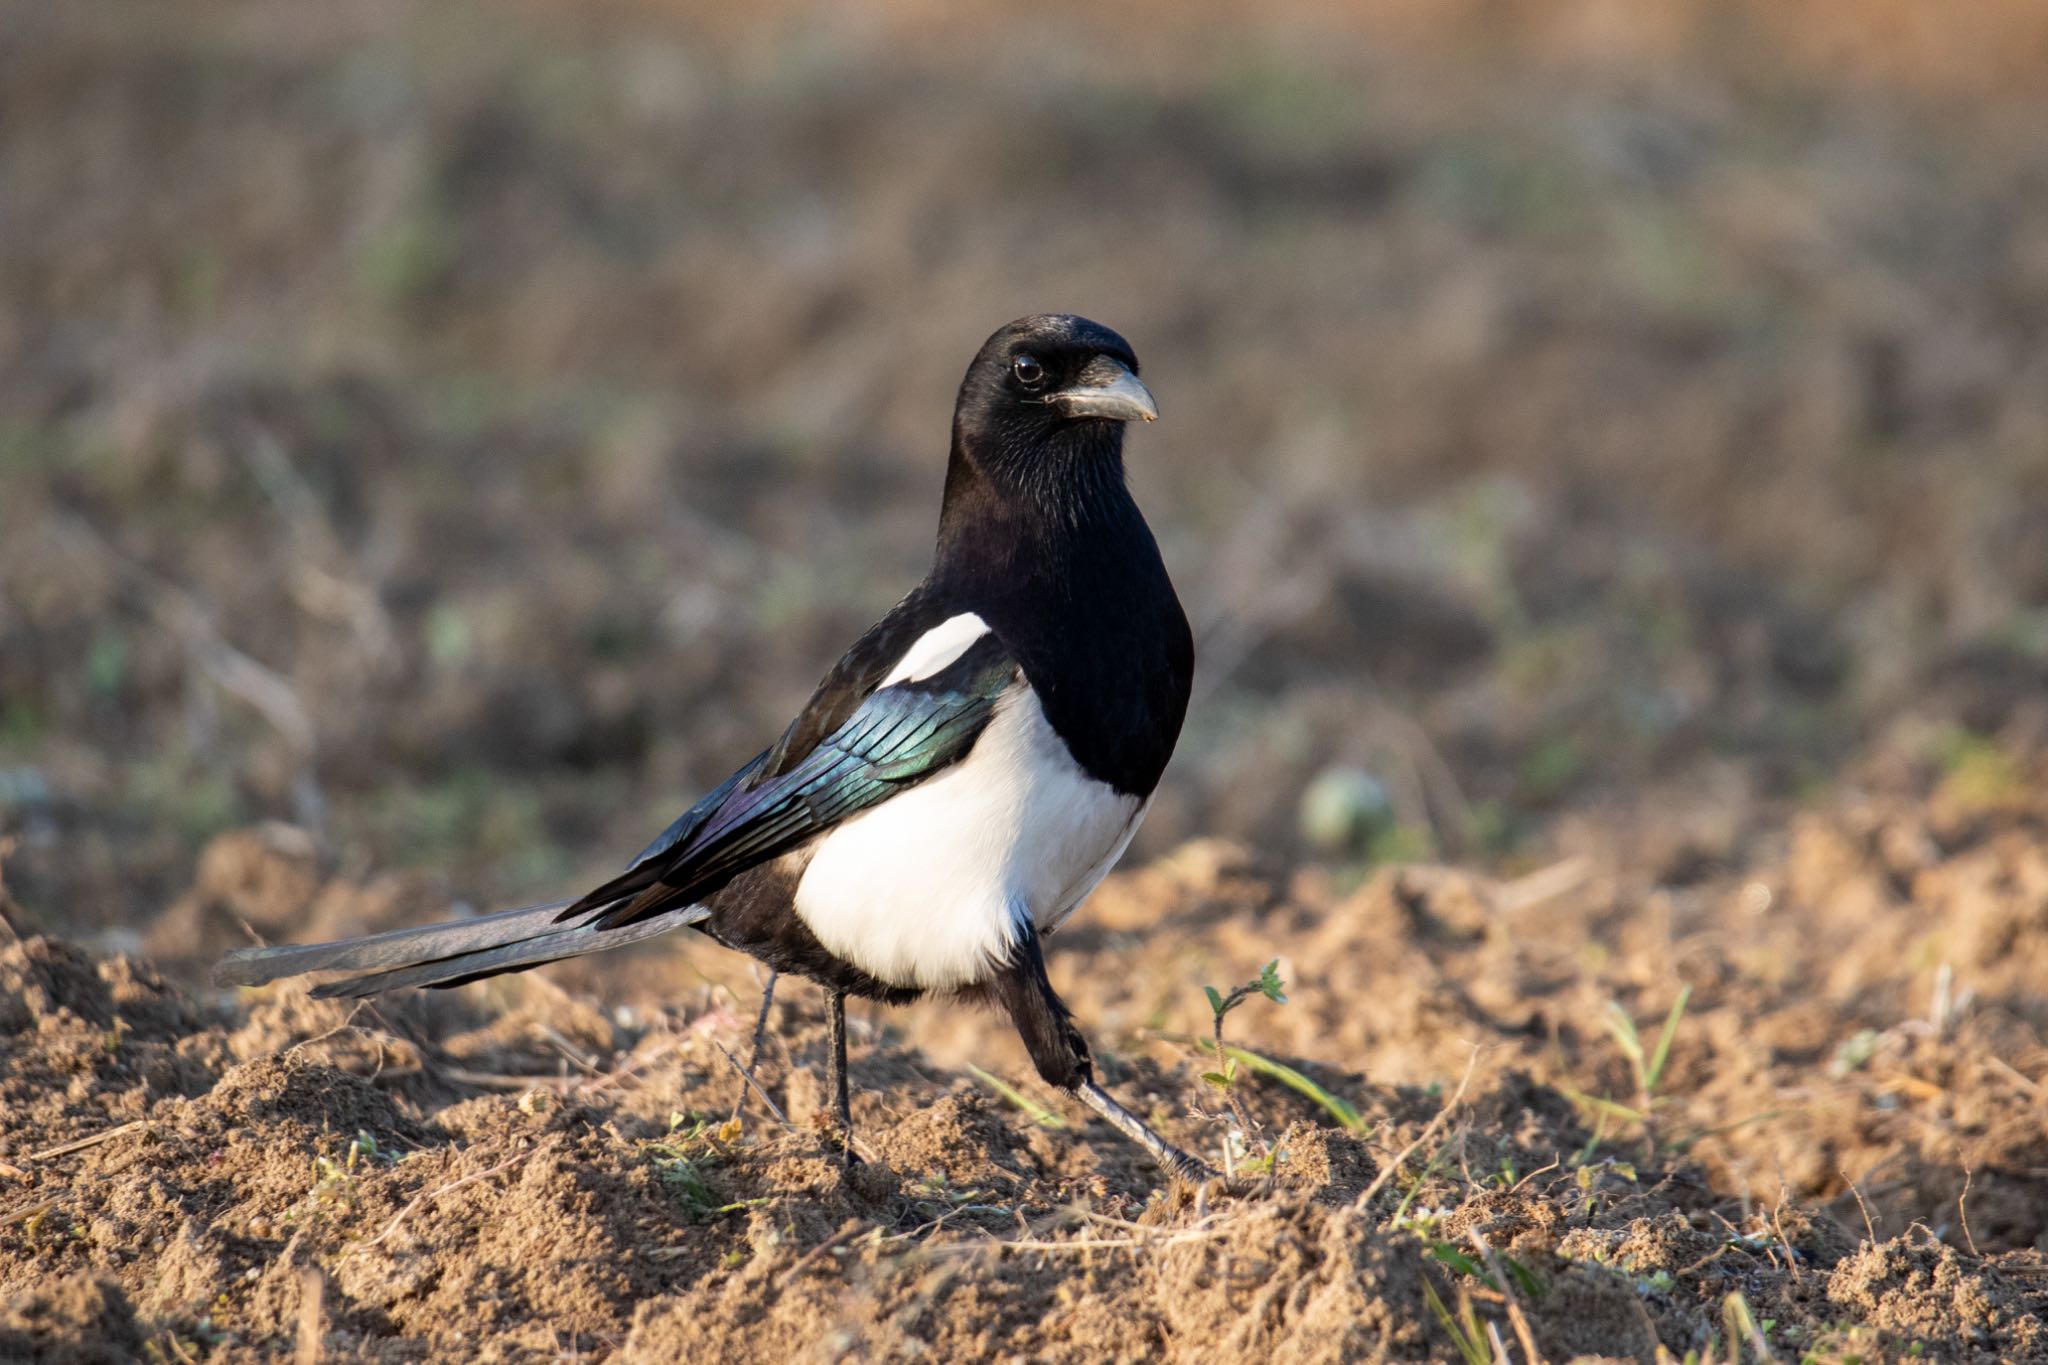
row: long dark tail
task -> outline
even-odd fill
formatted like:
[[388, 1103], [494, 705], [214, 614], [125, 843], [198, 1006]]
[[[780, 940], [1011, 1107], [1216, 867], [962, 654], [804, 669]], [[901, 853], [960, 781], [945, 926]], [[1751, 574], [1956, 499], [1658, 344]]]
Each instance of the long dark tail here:
[[588, 922], [565, 927], [556, 918], [570, 903], [565, 901], [329, 943], [235, 950], [215, 967], [214, 979], [220, 985], [256, 985], [308, 973], [341, 973], [313, 988], [315, 997], [362, 997], [407, 986], [446, 987], [637, 942], [705, 919], [710, 912], [700, 905], [617, 928], [601, 928]]

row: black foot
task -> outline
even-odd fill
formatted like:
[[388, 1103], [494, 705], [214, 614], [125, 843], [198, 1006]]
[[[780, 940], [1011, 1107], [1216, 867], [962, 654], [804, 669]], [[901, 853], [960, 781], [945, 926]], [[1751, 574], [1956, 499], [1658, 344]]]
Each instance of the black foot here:
[[1198, 1186], [1218, 1179], [1216, 1173], [1201, 1161], [1171, 1144], [1113, 1099], [1093, 1079], [1088, 1044], [1073, 1023], [1070, 1012], [1051, 988], [1036, 932], [1026, 925], [1012, 961], [991, 980], [989, 988], [1010, 1014], [1043, 1080], [1076, 1094], [1120, 1132], [1143, 1148], [1177, 1180]]
[[1220, 1179], [1219, 1174], [1205, 1163], [1167, 1141], [1136, 1116], [1127, 1110], [1092, 1080], [1085, 1080], [1075, 1089], [1080, 1098], [1119, 1131], [1142, 1147], [1177, 1180], [1192, 1185], [1202, 1185]]
[[847, 1057], [847, 1035], [844, 1011], [844, 992], [835, 992], [829, 997], [829, 1017], [834, 1111], [839, 1135], [839, 1152], [842, 1169], [850, 1171], [863, 1163], [854, 1149]]

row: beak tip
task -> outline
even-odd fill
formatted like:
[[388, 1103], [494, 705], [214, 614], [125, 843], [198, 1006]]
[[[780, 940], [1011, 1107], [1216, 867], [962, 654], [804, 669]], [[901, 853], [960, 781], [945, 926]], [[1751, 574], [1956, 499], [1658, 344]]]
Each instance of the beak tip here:
[[1087, 377], [1082, 384], [1053, 395], [1049, 398], [1069, 417], [1099, 418], [1125, 422], [1139, 420], [1149, 423], [1157, 419], [1159, 411], [1150, 392], [1128, 367], [1104, 357], [1096, 363], [1099, 373]]

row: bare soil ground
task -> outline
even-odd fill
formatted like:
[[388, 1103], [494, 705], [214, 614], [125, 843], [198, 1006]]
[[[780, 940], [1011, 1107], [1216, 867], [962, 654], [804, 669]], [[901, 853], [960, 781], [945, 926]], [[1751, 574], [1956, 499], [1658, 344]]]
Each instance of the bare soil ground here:
[[[1896, 758], [1869, 763], [1838, 802], [1651, 858], [1626, 838], [1590, 836], [1557, 863], [1507, 881], [1431, 864], [1390, 868], [1350, 891], [1318, 872], [1279, 878], [1228, 843], [1198, 842], [1109, 882], [1053, 959], [1116, 1088], [1177, 1140], [1240, 1167], [1240, 1192], [1171, 1190], [1134, 1150], [1037, 1082], [1002, 1023], [942, 1002], [856, 1015], [855, 1105], [865, 1166], [842, 1176], [817, 1125], [823, 1029], [812, 991], [784, 986], [754, 1096], [739, 1078], [758, 996], [746, 964], [704, 943], [357, 1009], [278, 987], [227, 1000], [173, 990], [152, 967], [34, 937], [0, 955], [0, 1354], [53, 1359], [272, 1359], [317, 1345], [342, 1358], [937, 1359], [1431, 1360], [1497, 1333], [1517, 1358], [2048, 1359], [2048, 1003], [2048, 785], [2038, 756], [1992, 759], [1964, 779]], [[294, 839], [261, 828], [222, 837], [153, 940], [174, 968], [235, 939], [243, 922], [369, 928], [403, 915], [402, 898], [316, 876]], [[1254, 998], [1227, 1016], [1228, 1041], [1307, 1077], [1303, 1090], [1241, 1066], [1234, 1086], [1253, 1128], [1237, 1128], [1188, 1036], [1209, 1031], [1201, 984], [1246, 980], [1276, 956], [1289, 1000]], [[1611, 1000], [1654, 1042], [1681, 985], [1691, 989], [1653, 1093], [1645, 1097], [1605, 1016]]]

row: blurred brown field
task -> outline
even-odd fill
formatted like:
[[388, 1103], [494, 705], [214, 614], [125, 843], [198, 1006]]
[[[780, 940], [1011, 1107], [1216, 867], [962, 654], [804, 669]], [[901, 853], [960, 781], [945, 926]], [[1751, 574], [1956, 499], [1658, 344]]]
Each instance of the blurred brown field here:
[[[952, 385], [985, 332], [1026, 310], [1081, 310], [1133, 338], [1167, 418], [1135, 438], [1131, 471], [1202, 634], [1202, 678], [1190, 731], [1138, 851], [1216, 833], [1348, 867], [1432, 853], [1534, 866], [1571, 813], [1658, 808], [1682, 829], [1827, 790], [1845, 754], [1889, 735], [1923, 759], [2038, 729], [2048, 644], [2048, 12], [2033, 4], [1044, 4], [993, 11], [927, 4], [300, 5], [274, 2], [153, 7], [11, 4], [0, 9], [0, 804], [10, 889], [32, 915], [84, 932], [117, 929], [159, 908], [210, 834], [264, 817], [299, 822], [353, 868], [421, 870], [440, 893], [482, 902], [560, 890], [607, 867], [774, 733], [843, 643], [916, 577], [927, 551]], [[1310, 848], [1300, 809], [1318, 774], [1377, 779], [1392, 817]]]
[[[2048, 1345], [2048, 269], [2048, 5], [1894, 0], [1080, 5], [194, 0], [175, 5], [0, 3], [0, 1358], [742, 1359], [2024, 1361]], [[814, 989], [783, 983], [754, 1082], [737, 1075], [759, 999], [754, 964], [692, 937], [354, 1010], [291, 986], [227, 993], [201, 981], [229, 945], [346, 935], [585, 887], [776, 734], [838, 652], [924, 570], [958, 375], [990, 329], [1047, 308], [1090, 314], [1132, 339], [1165, 419], [1132, 435], [1129, 470], [1198, 630], [1198, 690], [1180, 749], [1128, 864], [1054, 942], [1049, 965], [1114, 1089], [1167, 1135], [1250, 1180], [1231, 1198], [1179, 1189], [1035, 1076], [1009, 1023], [944, 1003], [853, 1011], [853, 1106], [869, 1164], [847, 1175], [820, 1140], [827, 1025]], [[1223, 1073], [1215, 998], [1271, 963], [1286, 989], [1232, 1014]]]

